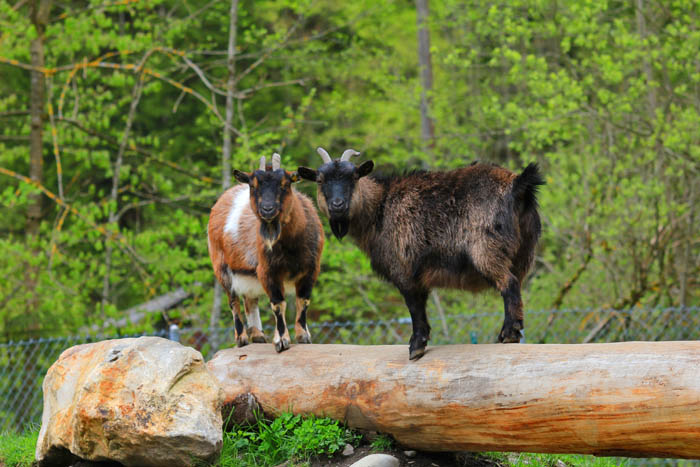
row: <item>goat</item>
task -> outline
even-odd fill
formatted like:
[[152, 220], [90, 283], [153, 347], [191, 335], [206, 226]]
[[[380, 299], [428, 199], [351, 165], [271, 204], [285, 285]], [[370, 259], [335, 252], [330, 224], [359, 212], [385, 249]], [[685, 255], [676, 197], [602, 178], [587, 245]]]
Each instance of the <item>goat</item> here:
[[475, 163], [467, 167], [444, 172], [417, 171], [403, 175], [385, 176], [367, 176], [373, 169], [374, 163], [368, 160], [356, 167], [349, 158], [360, 153], [351, 149], [346, 150], [339, 160], [333, 160], [323, 148], [317, 148], [324, 162], [317, 170], [299, 166], [298, 173], [304, 179], [317, 182], [317, 202], [321, 211], [328, 217], [332, 232], [339, 240], [348, 234], [369, 257], [373, 270], [396, 286], [402, 295], [411, 315], [413, 331], [409, 344], [409, 359], [419, 359], [424, 353], [430, 334], [425, 308], [430, 289], [437, 287], [463, 289], [477, 292], [489, 287], [495, 287], [504, 299], [505, 319], [498, 337], [500, 342], [517, 342], [522, 338], [523, 308], [520, 291], [522, 282], [533, 262], [535, 249], [541, 230], [536, 199], [537, 190], [544, 182], [535, 163], [528, 165], [520, 175], [494, 165]]
[[[285, 288], [294, 287], [296, 292], [296, 310], [295, 335], [298, 343], [312, 343], [307, 324], [307, 312], [313, 287], [319, 274], [324, 238], [321, 222], [310, 199], [293, 188], [291, 184], [299, 180], [298, 174], [288, 172], [280, 168], [280, 156], [274, 153], [271, 167], [267, 166], [263, 155], [259, 169], [251, 173], [234, 170], [234, 177], [241, 183], [225, 191], [212, 208], [208, 225], [208, 247], [215, 275], [227, 294], [234, 319], [237, 346], [248, 345], [248, 333], [252, 342], [266, 342], [262, 329], [257, 298], [267, 293], [276, 322], [273, 342], [278, 353], [290, 348], [290, 339], [285, 318]], [[247, 321], [249, 328], [246, 333], [240, 308], [239, 295], [243, 297]]]

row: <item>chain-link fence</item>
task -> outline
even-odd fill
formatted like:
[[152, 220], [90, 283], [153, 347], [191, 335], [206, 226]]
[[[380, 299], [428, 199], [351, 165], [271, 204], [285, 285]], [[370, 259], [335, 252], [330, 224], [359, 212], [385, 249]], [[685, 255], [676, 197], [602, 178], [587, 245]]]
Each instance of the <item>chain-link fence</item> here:
[[[566, 343], [679, 340], [700, 340], [700, 307], [668, 308], [617, 310], [562, 310], [526, 312], [526, 342], [531, 343]], [[42, 381], [48, 369], [64, 350], [75, 345], [113, 338], [118, 336], [97, 335], [45, 338], [14, 342], [0, 343], [0, 431], [21, 430], [29, 425], [40, 423], [42, 408]], [[372, 344], [406, 344], [411, 334], [411, 320], [407, 317], [383, 321], [332, 322], [308, 324], [314, 343]], [[503, 321], [503, 313], [449, 315], [441, 318], [435, 314], [431, 316], [432, 334], [430, 345], [454, 343], [494, 343]], [[202, 329], [174, 329], [149, 334], [173, 339], [199, 350], [207, 358], [212, 358], [215, 349], [234, 346], [234, 328]], [[273, 329], [269, 328], [264, 330], [270, 339]]]

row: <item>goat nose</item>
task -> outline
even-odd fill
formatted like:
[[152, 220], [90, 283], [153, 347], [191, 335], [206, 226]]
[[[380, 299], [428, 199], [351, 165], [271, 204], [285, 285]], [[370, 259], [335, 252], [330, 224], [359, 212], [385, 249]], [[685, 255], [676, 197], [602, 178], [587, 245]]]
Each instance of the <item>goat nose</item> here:
[[260, 209], [260, 213], [264, 216], [271, 216], [273, 213], [274, 215], [275, 210], [274, 206], [261, 206]]
[[345, 201], [341, 199], [332, 199], [330, 203], [330, 207], [335, 210], [339, 210], [344, 208], [345, 204]]

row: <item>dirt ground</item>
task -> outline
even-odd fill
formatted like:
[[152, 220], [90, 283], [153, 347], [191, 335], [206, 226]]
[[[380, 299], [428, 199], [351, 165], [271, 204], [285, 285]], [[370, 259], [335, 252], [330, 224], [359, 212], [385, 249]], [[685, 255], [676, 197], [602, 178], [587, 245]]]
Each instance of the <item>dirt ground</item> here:
[[332, 458], [324, 460], [319, 459], [311, 463], [311, 467], [331, 467], [329, 466], [347, 467], [351, 465], [369, 454], [380, 453], [390, 454], [398, 459], [400, 467], [502, 467], [503, 464], [499, 463], [492, 459], [476, 453], [433, 453], [417, 452], [415, 456], [410, 458], [405, 455], [401, 449], [374, 451], [368, 446], [363, 446], [355, 449], [354, 454], [346, 458], [341, 455], [337, 455]]

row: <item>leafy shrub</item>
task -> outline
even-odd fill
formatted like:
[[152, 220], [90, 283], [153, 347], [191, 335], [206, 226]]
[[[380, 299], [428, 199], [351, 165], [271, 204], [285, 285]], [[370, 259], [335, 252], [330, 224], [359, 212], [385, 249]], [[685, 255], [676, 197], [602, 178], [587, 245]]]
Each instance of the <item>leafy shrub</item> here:
[[358, 437], [332, 419], [315, 417], [303, 418], [299, 415], [285, 413], [271, 422], [260, 420], [252, 427], [238, 427], [224, 434], [224, 443], [220, 463], [221, 467], [252, 465], [277, 465], [288, 460], [304, 461], [315, 455], [331, 455], [337, 452], [348, 442], [354, 442]]

